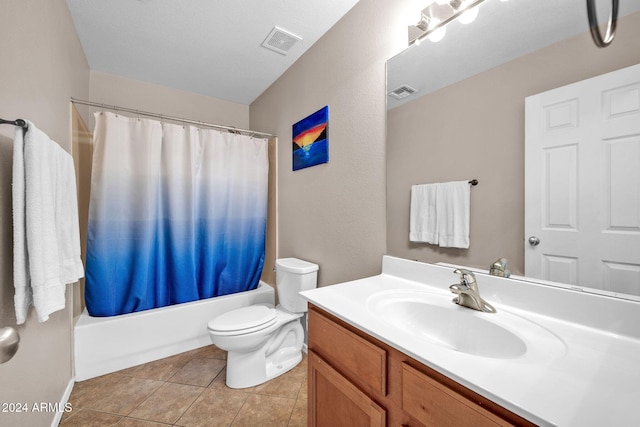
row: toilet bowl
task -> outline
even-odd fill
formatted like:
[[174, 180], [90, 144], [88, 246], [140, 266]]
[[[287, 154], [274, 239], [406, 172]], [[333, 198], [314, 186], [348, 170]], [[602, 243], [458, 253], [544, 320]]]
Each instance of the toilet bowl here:
[[276, 259], [276, 282], [280, 303], [277, 307], [261, 304], [254, 305], [230, 311], [211, 320], [207, 326], [212, 342], [221, 349], [228, 351], [227, 362], [226, 384], [232, 388], [247, 388], [263, 383], [292, 369], [302, 360], [302, 348], [304, 341], [304, 331], [300, 320], [307, 310], [306, 301], [298, 295], [300, 291], [316, 288], [318, 265], [294, 258]]

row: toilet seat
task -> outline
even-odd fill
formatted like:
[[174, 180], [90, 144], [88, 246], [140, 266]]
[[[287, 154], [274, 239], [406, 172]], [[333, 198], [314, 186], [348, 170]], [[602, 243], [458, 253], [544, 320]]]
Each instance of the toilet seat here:
[[276, 309], [263, 305], [255, 305], [244, 307], [230, 311], [219, 316], [208, 322], [208, 329], [214, 333], [220, 335], [238, 335], [256, 332], [274, 325], [277, 321]]

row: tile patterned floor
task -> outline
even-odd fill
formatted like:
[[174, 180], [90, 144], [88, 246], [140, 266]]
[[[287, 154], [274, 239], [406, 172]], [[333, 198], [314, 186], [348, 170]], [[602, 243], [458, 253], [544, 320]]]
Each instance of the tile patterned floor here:
[[60, 427], [100, 427], [104, 426], [137, 427], [179, 426], [184, 427], [242, 427], [269, 426], [298, 427], [307, 425], [307, 357], [291, 371], [273, 380], [252, 388], [239, 390], [228, 388], [225, 383], [226, 353], [213, 345], [102, 376], [75, 384], [69, 400], [74, 410], [63, 415]]

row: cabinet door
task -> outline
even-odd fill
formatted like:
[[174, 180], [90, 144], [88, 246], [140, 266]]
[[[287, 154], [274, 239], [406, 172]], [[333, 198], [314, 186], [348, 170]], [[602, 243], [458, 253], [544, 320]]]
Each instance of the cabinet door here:
[[309, 348], [344, 375], [348, 379], [356, 384], [364, 391], [374, 396], [387, 394], [387, 352], [383, 349], [367, 340], [362, 338], [323, 315], [319, 313], [315, 309], [311, 309], [308, 316]]
[[402, 407], [404, 411], [426, 426], [452, 427], [463, 426], [486, 427], [498, 427], [511, 426], [511, 424], [503, 420], [433, 379], [403, 362], [402, 367]]
[[316, 354], [310, 351], [308, 356], [309, 370], [309, 427], [384, 427], [386, 423], [386, 411], [329, 365]]

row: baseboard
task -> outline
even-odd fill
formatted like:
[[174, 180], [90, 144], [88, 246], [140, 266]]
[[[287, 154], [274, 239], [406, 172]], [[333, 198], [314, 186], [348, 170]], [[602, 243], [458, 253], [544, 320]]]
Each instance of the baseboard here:
[[[71, 378], [65, 390], [60, 402], [59, 408], [64, 408], [66, 411], [66, 406], [70, 397], [72, 391], [75, 384], [75, 378]], [[51, 427], [58, 427], [62, 419], [63, 411], [56, 411], [54, 418], [52, 422]]]

